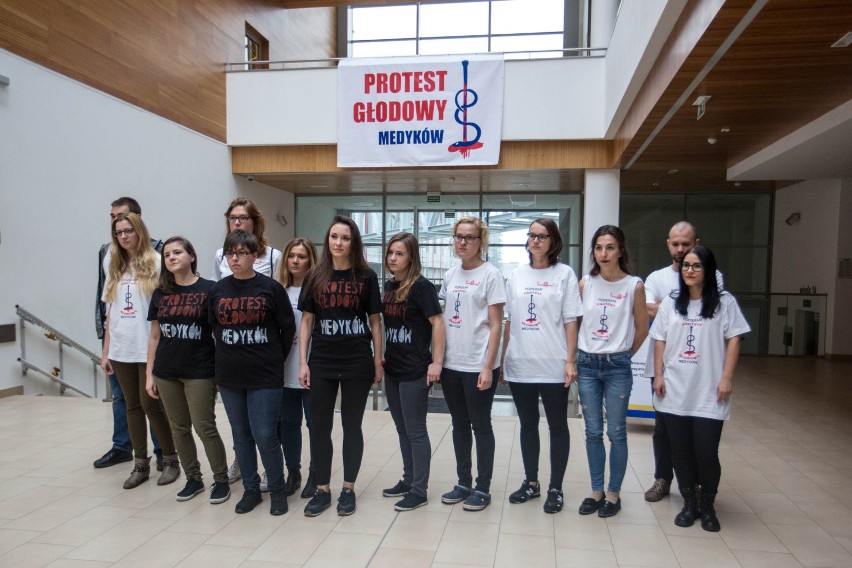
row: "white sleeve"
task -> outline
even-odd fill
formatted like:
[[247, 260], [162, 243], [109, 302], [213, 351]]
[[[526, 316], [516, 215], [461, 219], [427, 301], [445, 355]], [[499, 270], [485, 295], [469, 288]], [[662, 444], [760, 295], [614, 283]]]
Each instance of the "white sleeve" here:
[[452, 268], [446, 271], [442, 279], [441, 287], [438, 295], [440, 300], [446, 300], [446, 296], [448, 284], [448, 277], [449, 273]]
[[674, 310], [674, 302], [669, 296], [663, 299], [649, 332], [650, 337], [657, 341], [666, 341], [668, 328], [668, 319]]
[[574, 270], [567, 266], [567, 272], [564, 284], [563, 296], [562, 317], [563, 324], [573, 321], [576, 321], [578, 317], [582, 316], [582, 302], [580, 298], [578, 282]]
[[506, 289], [504, 280], [501, 273], [495, 268], [494, 270], [489, 270], [487, 277], [486, 288], [486, 301], [489, 306], [497, 304], [506, 303]]
[[220, 266], [221, 261], [224, 257], [223, 249], [219, 249], [215, 255], [214, 260], [212, 271], [212, 280], [217, 281], [221, 280], [222, 276]]
[[511, 321], [511, 306], [512, 302], [510, 296], [512, 289], [512, 284], [515, 273], [514, 271], [507, 279], [505, 284], [507, 299], [504, 306], [504, 313], [507, 321]]
[[751, 329], [735, 299], [731, 294], [725, 294], [719, 299], [722, 303], [723, 333], [726, 340], [736, 336], [742, 335], [751, 331]]
[[655, 277], [655, 273], [651, 273], [645, 281], [646, 304], [655, 304], [662, 301], [663, 295], [662, 297], [657, 289], [659, 285]]

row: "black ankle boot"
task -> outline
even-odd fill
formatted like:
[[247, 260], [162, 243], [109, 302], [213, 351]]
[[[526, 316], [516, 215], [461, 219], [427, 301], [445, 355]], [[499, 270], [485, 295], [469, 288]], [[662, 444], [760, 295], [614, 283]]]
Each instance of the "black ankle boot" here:
[[674, 520], [675, 525], [682, 527], [688, 527], [692, 526], [699, 515], [698, 503], [696, 497], [696, 493], [694, 488], [689, 488], [687, 489], [681, 489], [680, 492], [684, 501], [683, 507]]
[[718, 532], [720, 529], [720, 524], [716, 516], [714, 505], [716, 494], [711, 494], [702, 492], [701, 499], [700, 510], [701, 526], [705, 531], [714, 532]]
[[288, 469], [288, 475], [285, 484], [284, 491], [287, 497], [292, 496], [301, 485], [302, 477], [299, 469]]

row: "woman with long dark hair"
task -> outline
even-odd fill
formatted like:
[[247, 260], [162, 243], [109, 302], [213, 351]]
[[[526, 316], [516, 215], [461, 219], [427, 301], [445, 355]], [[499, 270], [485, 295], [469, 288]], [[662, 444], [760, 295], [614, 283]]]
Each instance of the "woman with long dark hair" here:
[[686, 254], [680, 264], [680, 289], [676, 297], [666, 297], [661, 304], [650, 332], [655, 341], [654, 407], [665, 421], [671, 443], [673, 464], [684, 506], [673, 522], [678, 526], [689, 527], [700, 517], [703, 530], [714, 532], [721, 529], [713, 507], [721, 474], [718, 448], [724, 422], [729, 416], [733, 376], [739, 355], [741, 336], [751, 330], [734, 297], [729, 293], [720, 291], [715, 277], [717, 266], [713, 252], [698, 244]]
[[[455, 222], [452, 235], [453, 251], [461, 260], [461, 264], [450, 268], [445, 275], [439, 295], [445, 302], [446, 349], [441, 379], [443, 393], [452, 418], [453, 442], [456, 460], [458, 482], [452, 490], [441, 495], [444, 504], [462, 503], [463, 510], [478, 511], [485, 509], [491, 502], [490, 487], [493, 472], [495, 441], [491, 419], [491, 408], [499, 377], [498, 351], [506, 293], [503, 277], [495, 266], [487, 262], [484, 257], [488, 247], [489, 228], [480, 218], [463, 217]], [[476, 441], [477, 465], [478, 471], [474, 486], [471, 455], [474, 437]]]
[[[631, 356], [641, 345], [649, 332], [644, 287], [641, 279], [630, 274], [629, 261], [624, 234], [619, 227], [604, 224], [593, 234], [590, 255], [593, 267], [579, 284], [583, 307], [583, 316], [578, 336], [578, 368], [580, 401], [586, 430], [586, 448], [590, 471], [592, 495], [584, 500], [578, 509], [581, 515], [596, 513], [603, 518], [614, 516], [621, 509], [620, 489], [626, 471], [628, 455], [626, 417], [633, 382]], [[603, 441], [604, 408], [610, 447], [609, 464], [610, 480], [604, 493], [604, 475], [607, 456]]]
[[[302, 314], [298, 309], [298, 301], [305, 278], [310, 269], [318, 263], [314, 244], [310, 239], [296, 238], [285, 245], [283, 259], [278, 276], [278, 280], [286, 290], [294, 313], [297, 332], [286, 361], [281, 415], [279, 423], [279, 435], [288, 472], [285, 490], [288, 496], [293, 495], [302, 482], [301, 471], [302, 437], [301, 427], [303, 415], [310, 436], [311, 418], [309, 391], [299, 383], [299, 348], [298, 344], [300, 323]], [[300, 497], [305, 498], [312, 497], [316, 490], [312, 462]]]
[[154, 291], [148, 313], [151, 329], [148, 346], [146, 390], [152, 398], [161, 399], [166, 409], [175, 445], [187, 478], [186, 486], [176, 495], [177, 501], [186, 501], [205, 490], [192, 431], [193, 426], [202, 443], [213, 473], [214, 482], [210, 494], [210, 502], [216, 504], [226, 501], [230, 496], [225, 448], [216, 425], [214, 409], [215, 398], [214, 371], [214, 341], [209, 321], [208, 294], [214, 283], [197, 275], [197, 256], [193, 245], [185, 238], [178, 236], [165, 240], [160, 270], [159, 287]]
[[385, 267], [392, 276], [384, 285], [383, 311], [385, 330], [385, 394], [398, 434], [403, 462], [403, 477], [395, 486], [382, 490], [385, 497], [403, 498], [394, 505], [396, 511], [409, 511], [427, 504], [427, 490], [431, 459], [431, 446], [426, 426], [429, 392], [432, 384], [440, 380], [445, 346], [445, 328], [441, 309], [434, 285], [423, 277], [417, 238], [410, 233], [400, 231], [389, 239], [385, 255]]
[[117, 215], [112, 223], [112, 242], [103, 267], [107, 278], [102, 299], [107, 305], [107, 317], [101, 366], [107, 375], [116, 374], [127, 404], [127, 419], [134, 455], [134, 469], [124, 484], [125, 489], [135, 488], [150, 477], [150, 458], [147, 454], [147, 417], [163, 451], [164, 469], [158, 481], [159, 486], [174, 482], [180, 476], [180, 468], [167, 418], [161, 403], [147, 395], [146, 386], [148, 341], [151, 326], [146, 317], [152, 294], [157, 286], [160, 261], [159, 254], [153, 249], [148, 231], [140, 216], [132, 212]]
[[299, 344], [300, 362], [299, 378], [303, 387], [310, 389], [311, 425], [311, 452], [317, 489], [304, 511], [306, 516], [317, 516], [331, 505], [330, 482], [333, 451], [331, 437], [335, 405], [339, 390], [341, 398], [340, 408], [343, 431], [343, 485], [337, 505], [337, 513], [341, 516], [351, 515], [356, 509], [355, 483], [362, 462], [364, 443], [362, 425], [368, 395], [372, 385], [382, 380], [381, 299], [377, 276], [367, 263], [358, 226], [349, 217], [338, 215], [333, 220], [325, 236], [322, 255], [318, 263], [309, 273], [302, 290], [298, 308], [302, 313]]
[[538, 478], [538, 465], [540, 448], [539, 425], [539, 398], [543, 406], [550, 433], [550, 480], [543, 509], [551, 514], [561, 511], [564, 503], [562, 483], [567, 466], [570, 447], [570, 436], [567, 423], [569, 387], [577, 380], [577, 345], [578, 319], [582, 314], [577, 277], [569, 266], [558, 261], [563, 242], [557, 224], [552, 219], [540, 218], [530, 223], [526, 246], [531, 263], [518, 266], [507, 280], [507, 299], [501, 379], [509, 383], [520, 421], [520, 440], [525, 476], [520, 488], [508, 496], [511, 504], [523, 503], [540, 496], [542, 492]]

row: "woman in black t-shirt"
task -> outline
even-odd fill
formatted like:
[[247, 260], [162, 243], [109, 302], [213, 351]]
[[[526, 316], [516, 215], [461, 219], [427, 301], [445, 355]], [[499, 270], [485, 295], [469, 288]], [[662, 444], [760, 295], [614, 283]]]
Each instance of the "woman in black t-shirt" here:
[[161, 263], [159, 287], [154, 291], [148, 313], [148, 319], [151, 323], [151, 333], [148, 346], [146, 388], [152, 398], [161, 398], [166, 409], [176, 449], [187, 478], [186, 486], [176, 495], [177, 501], [187, 501], [205, 489], [192, 433], [193, 426], [202, 442], [213, 473], [214, 481], [210, 494], [210, 502], [215, 504], [227, 501], [230, 495], [225, 448], [216, 426], [214, 410], [215, 394], [213, 378], [214, 374], [214, 342], [208, 319], [207, 295], [214, 282], [198, 277], [197, 272], [197, 256], [191, 243], [182, 237], [173, 237], [165, 241]]
[[[445, 344], [445, 330], [442, 311], [434, 285], [422, 276], [418, 240], [410, 233], [402, 232], [395, 235], [389, 240], [385, 257], [385, 267], [394, 276], [384, 284], [383, 312], [385, 328], [385, 393], [398, 434], [403, 462], [403, 478], [393, 487], [382, 490], [385, 497], [403, 497], [395, 506], [396, 511], [412, 510], [427, 504], [427, 489], [431, 457], [431, 447], [426, 426], [429, 390], [432, 384], [440, 380]], [[434, 356], [430, 349], [430, 345], [434, 346]]]
[[302, 312], [299, 343], [300, 359], [299, 379], [303, 387], [310, 389], [312, 420], [310, 442], [317, 491], [305, 508], [305, 516], [317, 516], [331, 505], [330, 483], [332, 456], [331, 432], [338, 389], [341, 393], [341, 416], [343, 431], [344, 484], [337, 505], [338, 515], [351, 515], [356, 509], [354, 487], [363, 455], [363, 435], [361, 427], [367, 399], [372, 384], [381, 380], [383, 374], [381, 358], [381, 302], [377, 276], [366, 262], [359, 228], [346, 216], [336, 216], [326, 234], [321, 259], [308, 275], [300, 296], [298, 309]]

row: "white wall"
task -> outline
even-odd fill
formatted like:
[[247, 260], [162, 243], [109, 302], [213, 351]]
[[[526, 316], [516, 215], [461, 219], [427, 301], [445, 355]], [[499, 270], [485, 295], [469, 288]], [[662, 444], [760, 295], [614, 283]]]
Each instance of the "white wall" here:
[[[852, 180], [810, 180], [776, 191], [773, 237], [772, 291], [776, 293], [798, 293], [802, 286], [817, 286], [817, 292], [828, 294], [825, 351], [830, 354], [852, 354], [852, 331], [847, 324], [852, 312], [850, 280], [837, 280], [838, 257], [852, 257], [852, 229], [848, 226], [852, 220]], [[785, 219], [795, 212], [802, 214], [800, 222], [791, 226], [785, 223]], [[777, 334], [770, 330], [770, 337]]]
[[[191, 240], [199, 252], [199, 268], [203, 276], [209, 276], [215, 249], [221, 246], [225, 231], [223, 212], [234, 196], [245, 195], [256, 202], [269, 218], [267, 236], [278, 249], [293, 235], [293, 195], [232, 175], [229, 147], [1, 50], [0, 73], [12, 79], [9, 87], [0, 87], [0, 291], [0, 324], [16, 322], [15, 307], [18, 303], [95, 352], [101, 350], [93, 328], [97, 254], [100, 244], [109, 240], [109, 203], [124, 194], [139, 199], [147, 226], [157, 239], [182, 234]], [[26, 392], [56, 392], [56, 388], [31, 374], [22, 382], [16, 344], [1, 344], [0, 349], [0, 389], [24, 383]], [[35, 331], [27, 334], [28, 358], [49, 369], [56, 363], [56, 348]], [[92, 368], [73, 352], [65, 354], [73, 382], [92, 390]], [[279, 211], [290, 223], [284, 228], [274, 221]]]

